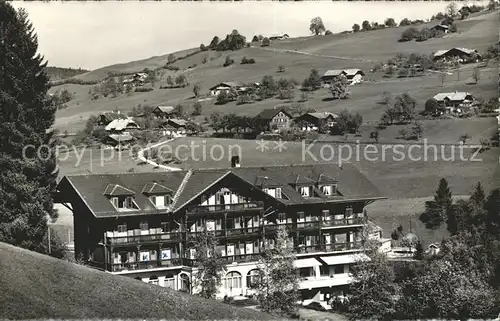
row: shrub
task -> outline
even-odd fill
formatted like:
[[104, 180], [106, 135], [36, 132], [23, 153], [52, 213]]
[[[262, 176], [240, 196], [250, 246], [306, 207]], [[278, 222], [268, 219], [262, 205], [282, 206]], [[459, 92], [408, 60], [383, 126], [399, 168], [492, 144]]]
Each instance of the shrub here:
[[229, 57], [231, 56], [226, 56], [225, 62], [224, 62], [223, 66], [226, 67], [232, 65], [234, 62], [234, 60]]
[[147, 88], [141, 87], [137, 87], [136, 89], [135, 87], [135, 92], [148, 92], [153, 91], [153, 88]]
[[269, 38], [265, 37], [262, 41], [261, 45], [262, 47], [269, 46], [270, 46], [270, 42]]
[[357, 25], [356, 22], [352, 27], [353, 32], [358, 32], [360, 31], [360, 27], [358, 23]]
[[200, 45], [200, 50], [202, 51], [206, 51], [209, 49], [203, 44]]
[[241, 64], [254, 64], [255, 62], [256, 61], [252, 58], [247, 59], [246, 57], [243, 57], [241, 61]]
[[420, 32], [418, 36], [417, 37], [417, 41], [425, 41], [429, 39], [432, 35], [431, 31], [427, 28], [423, 28]]
[[449, 32], [453, 33], [457, 32], [457, 27], [455, 23], [453, 23], [450, 25]]
[[418, 37], [420, 33], [416, 28], [412, 27], [410, 28], [409, 28], [404, 31], [403, 32], [399, 41], [401, 42], [410, 41]]
[[181, 69], [177, 66], [172, 65], [169, 65], [165, 66], [165, 69], [176, 71], [180, 70]]
[[277, 71], [279, 73], [285, 72], [286, 71], [284, 66], [283, 65], [279, 65]]
[[328, 29], [325, 33], [325, 35], [332, 35], [333, 33], [329, 30]]
[[396, 27], [397, 25], [394, 19], [392, 18], [387, 18], [384, 23], [386, 25], [384, 26], [391, 27]]

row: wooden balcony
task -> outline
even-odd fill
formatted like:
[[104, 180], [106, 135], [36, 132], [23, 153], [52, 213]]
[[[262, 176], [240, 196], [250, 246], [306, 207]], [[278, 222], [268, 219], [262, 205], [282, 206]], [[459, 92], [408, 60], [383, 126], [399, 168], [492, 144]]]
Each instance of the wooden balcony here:
[[225, 204], [212, 205], [196, 206], [188, 209], [186, 213], [191, 215], [207, 213], [228, 212], [242, 212], [256, 210], [261, 210], [265, 207], [263, 202], [253, 202], [249, 203]]
[[[230, 229], [210, 231], [215, 234], [216, 237], [232, 237], [245, 236], [256, 235], [260, 233], [260, 227], [251, 227], [247, 228]], [[189, 236], [190, 238], [194, 238], [201, 233], [205, 233], [205, 231], [198, 231], [194, 232], [189, 232]]]
[[118, 237], [110, 236], [106, 236], [106, 244], [114, 246], [121, 245], [126, 245], [146, 243], [158, 243], [165, 242], [163, 243], [174, 242], [178, 242], [182, 241], [182, 237], [183, 233], [181, 232], [172, 232], [170, 233], [164, 233], [143, 235], [123, 236]]
[[361, 218], [348, 218], [332, 220], [325, 220], [321, 222], [321, 228], [337, 228], [348, 227], [352, 225], [361, 225], [365, 224], [365, 220], [362, 216]]
[[356, 250], [361, 249], [361, 242], [348, 242], [344, 243], [321, 244], [306, 246], [300, 246], [296, 248], [297, 254], [311, 253], [322, 252], [345, 251]]
[[114, 272], [131, 271], [140, 270], [155, 269], [165, 267], [183, 266], [183, 260], [180, 258], [174, 258], [169, 260], [155, 260], [144, 262], [129, 262], [125, 263], [111, 264], [111, 271]]
[[[243, 262], [256, 262], [260, 260], [262, 256], [261, 257], [261, 253], [256, 253], [254, 254], [239, 254], [231, 256], [227, 256], [221, 257], [221, 261], [225, 263], [226, 264], [230, 264], [234, 262], [242, 263]], [[194, 259], [184, 259], [184, 263], [186, 266], [190, 266], [192, 267], [197, 265], [197, 261]]]

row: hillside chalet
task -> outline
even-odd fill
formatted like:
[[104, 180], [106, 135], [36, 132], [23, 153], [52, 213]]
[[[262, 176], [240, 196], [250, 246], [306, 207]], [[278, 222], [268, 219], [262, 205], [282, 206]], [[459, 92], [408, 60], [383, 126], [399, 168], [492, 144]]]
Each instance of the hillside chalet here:
[[472, 94], [465, 92], [461, 92], [455, 91], [457, 92], [445, 93], [440, 93], [436, 94], [433, 98], [437, 101], [440, 106], [445, 107], [447, 113], [454, 113], [458, 112], [459, 113], [463, 111], [462, 109], [466, 109], [471, 107], [475, 104], [476, 100]]
[[115, 147], [120, 146], [124, 146], [132, 144], [135, 140], [135, 138], [129, 134], [111, 134], [104, 138], [103, 143], [107, 145]]
[[324, 75], [321, 77], [321, 81], [325, 84], [329, 84], [340, 76], [343, 75], [345, 76], [351, 85], [353, 85], [361, 82], [362, 81], [362, 77], [365, 75], [363, 71], [359, 69], [346, 69], [344, 70], [330, 70], [326, 71]]
[[165, 121], [160, 127], [164, 132], [164, 134], [169, 135], [173, 135], [174, 133], [179, 135], [183, 135], [187, 133], [187, 127], [188, 121], [187, 121], [183, 119], [170, 118]]
[[98, 116], [97, 121], [97, 125], [100, 126], [105, 126], [109, 124], [111, 122], [116, 119], [127, 119], [127, 116], [118, 111], [116, 112], [108, 112], [102, 113]]
[[336, 122], [338, 115], [328, 112], [315, 112], [311, 113], [307, 113], [300, 116], [295, 119], [295, 121], [301, 128], [304, 131], [318, 130], [320, 128], [324, 126], [332, 127]]
[[106, 131], [110, 133], [127, 134], [129, 130], [136, 130], [140, 129], [140, 127], [131, 117], [124, 119], [116, 119], [110, 122], [105, 128]]
[[289, 35], [285, 33], [285, 34], [274, 35], [270, 37], [269, 36], [269, 40], [273, 41], [278, 40], [284, 40], [289, 38]]
[[448, 33], [449, 31], [449, 26], [447, 25], [440, 24], [436, 25], [433, 27], [429, 29], [432, 30], [438, 31], [444, 33]]
[[257, 122], [264, 128], [268, 131], [285, 129], [290, 127], [293, 120], [293, 118], [291, 114], [287, 112], [284, 108], [274, 108], [272, 109], [266, 109], [261, 111], [255, 118], [256, 122]]
[[462, 63], [479, 62], [482, 56], [474, 49], [460, 48], [453, 48], [446, 50], [440, 50], [433, 54], [433, 61], [438, 61], [447, 62], [457, 60]]
[[167, 119], [175, 115], [175, 108], [172, 106], [157, 106], [152, 112], [153, 115], [157, 118], [163, 119]]
[[149, 77], [147, 73], [135, 73], [132, 77], [127, 79], [123, 80], [123, 85], [126, 86], [142, 86], [146, 81], [148, 77]]
[[[352, 165], [317, 164], [313, 165], [301, 165], [242, 167], [149, 173], [102, 174], [71, 175], [63, 177], [58, 185], [54, 200], [71, 208], [74, 216], [75, 255], [82, 258], [89, 265], [113, 274], [126, 276], [150, 283], [194, 294], [199, 290], [193, 283], [197, 269], [193, 239], [201, 233], [212, 231], [218, 239], [217, 250], [227, 265], [217, 297], [248, 295], [253, 293], [252, 287], [258, 276], [258, 262], [266, 246], [273, 247], [277, 227], [286, 226], [297, 255], [294, 265], [300, 276], [299, 288], [303, 299], [317, 298], [327, 300], [347, 289], [352, 279], [349, 273], [350, 266], [360, 260], [368, 260], [362, 249], [363, 230], [369, 221], [365, 207], [372, 202], [384, 198], [373, 184]], [[386, 242], [375, 234], [375, 238], [381, 243]]]
[[221, 93], [220, 92], [224, 91], [227, 93], [232, 90], [236, 91], [237, 93], [240, 89], [245, 87], [245, 85], [241, 82], [222, 82], [214, 86], [209, 89], [212, 96], [217, 96]]

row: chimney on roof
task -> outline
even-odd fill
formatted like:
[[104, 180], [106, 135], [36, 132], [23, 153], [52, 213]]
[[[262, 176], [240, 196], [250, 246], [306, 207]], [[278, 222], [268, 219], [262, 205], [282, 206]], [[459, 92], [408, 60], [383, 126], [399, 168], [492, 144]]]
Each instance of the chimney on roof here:
[[240, 157], [238, 156], [232, 156], [231, 161], [231, 167], [234, 168], [242, 166], [240, 164]]

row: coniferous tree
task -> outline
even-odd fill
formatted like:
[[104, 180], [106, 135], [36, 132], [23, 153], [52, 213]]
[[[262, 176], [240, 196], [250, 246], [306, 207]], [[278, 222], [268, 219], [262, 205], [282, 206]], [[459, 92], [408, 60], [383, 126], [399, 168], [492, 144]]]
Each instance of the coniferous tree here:
[[484, 191], [480, 182], [478, 182], [474, 191], [469, 200], [482, 207], [486, 199], [486, 196]]
[[25, 10], [16, 11], [9, 2], [0, 2], [0, 59], [2, 63], [0, 69], [0, 139], [1, 143], [0, 162], [1, 171], [0, 178], [0, 240], [6, 242], [40, 252], [46, 252], [47, 217], [53, 219], [57, 218], [57, 213], [53, 208], [53, 202], [51, 194], [55, 189], [57, 173], [55, 154], [53, 150], [55, 142], [54, 134], [48, 131], [54, 121], [56, 108], [47, 93], [49, 86], [49, 78], [45, 71], [46, 63], [38, 51], [38, 40]]
[[434, 197], [434, 200], [426, 202], [425, 207], [426, 207], [425, 212], [421, 214], [420, 219], [425, 225], [429, 229], [436, 229], [440, 227], [442, 223], [447, 221], [448, 217], [448, 214], [450, 211], [452, 203], [452, 195], [446, 179], [442, 178], [439, 183], [438, 188]]

